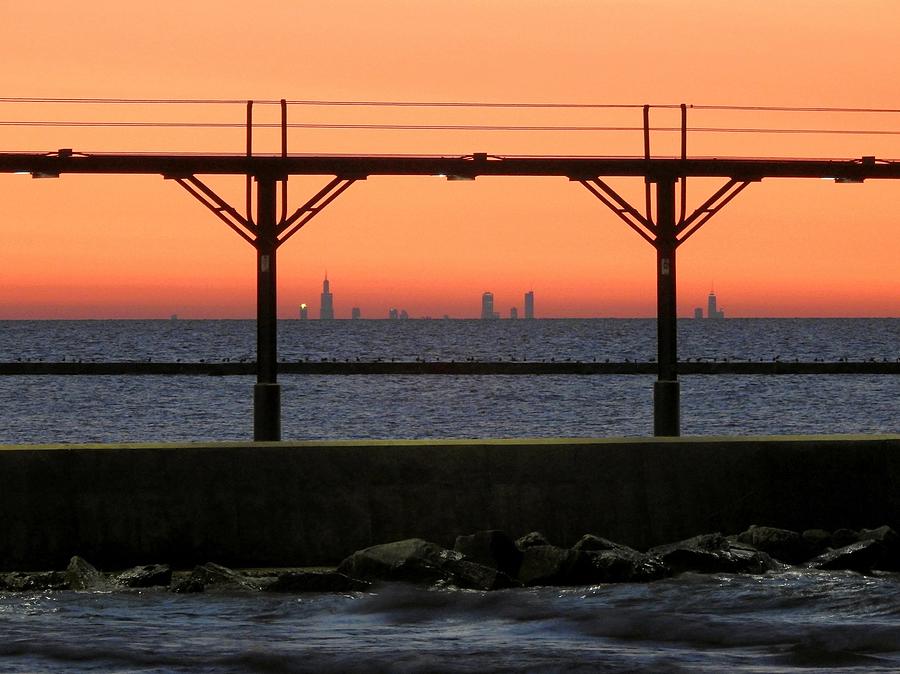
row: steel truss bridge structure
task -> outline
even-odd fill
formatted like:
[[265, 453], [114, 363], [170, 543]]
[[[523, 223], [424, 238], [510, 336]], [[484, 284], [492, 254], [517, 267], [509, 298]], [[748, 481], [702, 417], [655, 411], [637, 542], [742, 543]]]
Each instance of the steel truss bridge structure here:
[[[289, 155], [287, 149], [287, 107], [281, 100], [281, 155], [253, 155], [252, 101], [247, 104], [247, 150], [239, 155], [163, 154], [80, 154], [68, 148], [49, 153], [0, 153], [0, 173], [29, 173], [36, 177], [58, 177], [64, 174], [155, 174], [174, 181], [256, 249], [257, 299], [257, 382], [254, 387], [254, 441], [272, 441], [281, 439], [281, 404], [276, 341], [276, 256], [278, 248], [352, 185], [371, 176], [443, 176], [450, 180], [473, 180], [481, 176], [529, 177], [563, 177], [585, 188], [656, 250], [658, 354], [654, 387], [654, 435], [677, 436], [680, 430], [676, 308], [676, 254], [679, 247], [750, 184], [768, 178], [811, 178], [853, 183], [876, 179], [900, 179], [900, 161], [883, 161], [871, 156], [850, 160], [757, 159], [753, 158], [688, 158], [687, 149], [686, 105], [681, 106], [681, 156], [661, 158], [650, 155], [649, 106], [644, 106], [644, 156], [629, 158], [543, 156], [503, 157], [478, 152], [467, 156]], [[213, 190], [200, 176], [241, 175], [246, 178], [245, 202], [241, 210]], [[288, 178], [297, 175], [329, 177], [324, 187], [296, 208], [289, 208]], [[635, 176], [645, 182], [645, 202], [635, 206], [618, 194], [604, 179]], [[720, 178], [723, 185], [692, 209], [687, 208], [688, 178]]]

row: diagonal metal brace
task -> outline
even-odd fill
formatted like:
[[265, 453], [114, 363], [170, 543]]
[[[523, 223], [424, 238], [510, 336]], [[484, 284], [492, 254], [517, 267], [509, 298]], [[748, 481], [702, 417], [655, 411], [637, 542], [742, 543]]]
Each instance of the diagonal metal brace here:
[[254, 246], [256, 238], [250, 235], [256, 233], [256, 225], [243, 216], [210, 188], [195, 176], [191, 175], [186, 177], [174, 177], [175, 182], [216, 215], [239, 235]]
[[651, 234], [657, 235], [657, 226], [640, 213], [608, 185], [599, 178], [588, 180], [580, 180], [578, 181], [603, 203], [621, 218], [624, 222], [652, 245], [656, 245], [655, 238]]
[[676, 225], [675, 233], [677, 238], [676, 245], [680, 245], [692, 235], [727, 204], [750, 184], [753, 180], [740, 180], [732, 178], [700, 206], [689, 216]]
[[338, 176], [333, 179], [323, 188], [290, 216], [278, 223], [276, 230], [279, 246], [293, 235], [355, 182], [361, 178], [346, 178]]

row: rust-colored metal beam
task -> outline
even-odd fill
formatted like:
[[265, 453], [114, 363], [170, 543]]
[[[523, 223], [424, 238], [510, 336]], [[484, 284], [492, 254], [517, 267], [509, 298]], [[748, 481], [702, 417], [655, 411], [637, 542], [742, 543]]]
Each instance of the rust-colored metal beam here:
[[652, 221], [642, 215], [612, 188], [598, 177], [592, 180], [578, 181], [588, 190], [626, 223], [630, 227], [652, 245], [655, 245], [656, 227]]
[[732, 179], [718, 190], [689, 216], [681, 221], [676, 227], [677, 245], [681, 245], [720, 210], [749, 185], [751, 181], [740, 181]]
[[278, 235], [278, 245], [282, 244], [292, 236], [357, 180], [351, 179], [336, 177], [289, 217], [283, 217], [276, 228]]
[[872, 179], [900, 179], [900, 161], [878, 161], [868, 158], [853, 160], [823, 159], [678, 158], [564, 157], [557, 156], [493, 158], [476, 162], [473, 157], [348, 155], [284, 156], [276, 155], [84, 154], [59, 154], [55, 153], [0, 153], [0, 173], [66, 174], [160, 174], [171, 178], [213, 174], [263, 176], [279, 179], [288, 175], [325, 175], [361, 178], [374, 175], [495, 176], [556, 176], [579, 180], [591, 180], [599, 177], [631, 176], [646, 177], [652, 182], [684, 177], [720, 177], [744, 181], [754, 181], [766, 178], [832, 178], [839, 182], [855, 182]]

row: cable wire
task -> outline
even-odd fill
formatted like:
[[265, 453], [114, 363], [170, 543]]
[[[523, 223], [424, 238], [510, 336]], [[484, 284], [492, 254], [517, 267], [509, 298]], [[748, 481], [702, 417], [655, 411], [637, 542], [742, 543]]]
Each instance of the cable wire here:
[[[288, 99], [288, 105], [307, 106], [411, 107], [444, 107], [548, 109], [627, 109], [642, 108], [645, 104], [625, 103], [524, 102], [480, 101], [428, 101]], [[148, 98], [15, 97], [0, 97], [0, 103], [48, 103], [71, 104], [183, 104], [206, 105], [229, 104], [246, 104], [248, 99], [226, 99], [204, 98], [194, 99], [162, 98], [158, 99]], [[806, 106], [732, 105], [700, 104], [688, 104], [689, 109], [700, 110], [825, 113], [879, 113], [895, 114], [900, 113], [900, 109], [894, 108]], [[261, 105], [280, 105], [280, 99], [259, 99], [252, 102]], [[678, 108], [681, 104], [660, 103], [648, 105], [652, 108]]]
[[[642, 104], [600, 103], [480, 102], [436, 101], [373, 101], [304, 99], [286, 100], [288, 105], [307, 106], [349, 106], [372, 107], [460, 107], [483, 108], [534, 108], [557, 109], [561, 108], [618, 109], [642, 108]], [[61, 98], [39, 97], [0, 97], [0, 103], [51, 103], [76, 104], [246, 104], [249, 100], [235, 99], [160, 99], [138, 98]], [[253, 104], [270, 105], [279, 105], [281, 101], [274, 99], [252, 100]], [[652, 106], [661, 108], [678, 107], [674, 104], [661, 104]]]
[[866, 108], [844, 107], [800, 107], [778, 106], [749, 106], [727, 105], [688, 105], [689, 108], [697, 110], [747, 111], [802, 112], [845, 113], [900, 113], [900, 109], [886, 108]]
[[[62, 98], [40, 97], [0, 97], [0, 103], [48, 103], [71, 104], [202, 104], [246, 104], [247, 100], [231, 99], [155, 99], [133, 98]], [[267, 104], [274, 104], [280, 101], [254, 101], [254, 103]]]
[[[564, 132], [643, 132], [644, 126], [575, 126], [553, 125], [489, 125], [467, 124], [401, 124], [361, 123], [295, 123], [286, 124], [288, 128], [301, 129], [387, 130], [438, 131], [519, 131]], [[229, 122], [182, 122], [43, 120], [0, 120], [0, 126], [13, 127], [113, 128], [186, 128], [229, 129], [246, 128], [245, 123]], [[900, 135], [900, 130], [882, 129], [785, 128], [769, 127], [688, 127], [687, 131], [697, 133], [774, 134], [832, 135]], [[682, 127], [651, 127], [649, 131], [679, 133]], [[253, 126], [258, 129], [281, 128], [279, 123], [260, 123]]]

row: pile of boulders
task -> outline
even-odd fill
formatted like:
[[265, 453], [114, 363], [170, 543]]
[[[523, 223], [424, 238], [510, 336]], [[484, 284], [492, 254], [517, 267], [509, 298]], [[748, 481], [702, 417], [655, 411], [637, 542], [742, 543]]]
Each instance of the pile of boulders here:
[[188, 571], [173, 571], [169, 565], [159, 564], [139, 566], [118, 572], [101, 572], [83, 558], [74, 556], [65, 571], [0, 573], [0, 591], [24, 592], [54, 590], [101, 591], [152, 588], [166, 589], [178, 593], [194, 593], [212, 590], [235, 591], [306, 592], [342, 592], [363, 590], [369, 587], [369, 583], [346, 576], [331, 569], [286, 569], [234, 570], [212, 562], [199, 565]]
[[761, 573], [784, 570], [794, 566], [827, 570], [850, 570], [865, 573], [875, 570], [900, 571], [900, 536], [888, 526], [858, 531], [843, 529], [833, 532], [810, 530], [801, 533], [772, 527], [754, 526], [737, 535], [706, 534], [642, 551], [590, 534], [585, 535], [570, 548], [553, 545], [541, 533], [533, 532], [515, 541], [501, 531], [485, 531], [458, 537], [452, 551], [419, 539], [410, 539], [371, 547], [354, 553], [340, 564], [337, 572], [369, 582], [398, 581], [445, 585], [484, 590], [522, 586], [549, 585], [583, 585], [626, 582], [647, 582], [685, 572], [706, 573]]
[[628, 582], [649, 582], [682, 573], [762, 573], [798, 567], [826, 570], [847, 570], [865, 573], [876, 571], [900, 571], [900, 535], [888, 526], [857, 531], [842, 529], [831, 532], [815, 529], [798, 532], [766, 526], [753, 526], [737, 535], [706, 534], [642, 551], [587, 533], [571, 547], [555, 546], [537, 531], [515, 540], [497, 529], [457, 537], [453, 550], [416, 538], [377, 545], [354, 552], [335, 569], [314, 569], [238, 571], [213, 563], [202, 564], [189, 572], [173, 572], [168, 565], [152, 564], [114, 573], [102, 573], [81, 557], [73, 557], [66, 570], [34, 573], [15, 572], [0, 574], [0, 591], [91, 590], [161, 587], [180, 594], [214, 590], [286, 592], [348, 592], [365, 590], [375, 583], [396, 582], [487, 591], [515, 587], [547, 585], [585, 585]]
[[113, 573], [102, 573], [81, 557], [76, 556], [71, 559], [66, 571], [23, 572], [0, 573], [0, 591], [84, 590], [105, 590], [167, 586], [172, 582], [173, 572], [168, 565], [155, 564], [134, 567], [125, 571]]

